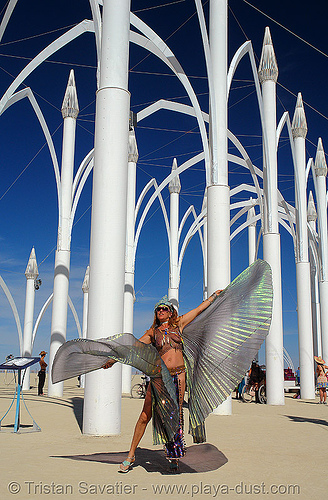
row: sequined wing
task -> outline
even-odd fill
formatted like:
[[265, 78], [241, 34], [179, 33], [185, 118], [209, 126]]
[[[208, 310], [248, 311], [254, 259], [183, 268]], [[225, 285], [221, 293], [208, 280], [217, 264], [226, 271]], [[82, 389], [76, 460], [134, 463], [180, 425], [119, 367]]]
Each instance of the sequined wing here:
[[96, 340], [84, 339], [75, 339], [67, 342], [60, 347], [55, 356], [52, 369], [52, 381], [55, 383], [101, 368], [110, 358], [123, 363], [131, 365], [151, 377], [159, 376], [161, 372], [161, 359], [153, 345], [142, 343], [131, 334], [119, 334], [111, 337]]
[[168, 370], [162, 361], [155, 347], [149, 344], [142, 343], [131, 334], [119, 334], [111, 337], [97, 340], [79, 339], [68, 341], [59, 348], [54, 359], [52, 370], [52, 382], [56, 383], [100, 368], [110, 359], [133, 366], [151, 378], [151, 385], [154, 419], [154, 444], [164, 443], [173, 439], [179, 425], [179, 411], [176, 396], [176, 389]]
[[187, 372], [191, 429], [201, 426], [208, 414], [227, 398], [242, 378], [258, 351], [269, 330], [271, 321], [273, 292], [272, 287], [272, 275], [270, 265], [263, 260], [258, 260], [238, 276], [219, 296], [214, 303], [210, 306], [183, 330], [185, 361]]

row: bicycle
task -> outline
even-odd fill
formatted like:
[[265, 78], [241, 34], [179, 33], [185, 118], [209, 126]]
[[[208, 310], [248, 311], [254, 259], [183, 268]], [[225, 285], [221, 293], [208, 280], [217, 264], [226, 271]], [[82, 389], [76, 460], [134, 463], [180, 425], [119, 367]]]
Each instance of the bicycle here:
[[248, 403], [249, 403], [256, 399], [255, 398], [256, 394], [255, 389], [255, 385], [245, 385], [242, 390], [241, 395], [243, 402]]
[[142, 399], [140, 398], [145, 398], [146, 394], [146, 377], [142, 377], [140, 378], [144, 381], [142, 383], [138, 383], [132, 386], [131, 391], [131, 397], [133, 398], [137, 398]]
[[256, 391], [258, 397], [257, 399], [258, 403], [262, 404], [266, 404], [266, 388], [264, 383], [262, 383], [257, 390], [256, 385], [256, 384], [249, 385], [245, 385], [243, 389], [241, 394], [242, 398], [243, 401], [247, 403], [254, 401], [252, 400], [256, 401]]

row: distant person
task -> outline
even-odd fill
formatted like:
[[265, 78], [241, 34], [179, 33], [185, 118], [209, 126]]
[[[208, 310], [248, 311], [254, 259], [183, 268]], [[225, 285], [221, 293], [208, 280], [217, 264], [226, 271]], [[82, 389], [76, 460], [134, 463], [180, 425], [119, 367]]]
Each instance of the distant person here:
[[328, 366], [325, 365], [325, 361], [320, 357], [316, 356], [314, 356], [314, 358], [317, 364], [316, 375], [317, 373], [317, 388], [319, 389], [320, 399], [319, 404], [323, 404], [326, 405], [327, 403], [326, 398], [327, 400], [327, 391], [328, 383], [327, 374], [325, 370], [328, 369]]
[[296, 384], [294, 385], [300, 385], [300, 368], [299, 366], [295, 373], [296, 377], [296, 382], [295, 380]]
[[45, 357], [47, 353], [45, 351], [41, 351], [39, 355], [41, 356], [41, 358], [39, 362], [40, 364], [40, 370], [38, 373], [39, 380], [38, 387], [38, 396], [43, 395], [43, 389], [45, 381], [46, 375], [46, 370], [47, 364], [44, 360]]
[[264, 375], [263, 371], [257, 362], [253, 361], [251, 367], [249, 374], [249, 385], [252, 386], [253, 384], [255, 391], [255, 397], [256, 403], [259, 403], [258, 389], [259, 389], [260, 384], [264, 379]]

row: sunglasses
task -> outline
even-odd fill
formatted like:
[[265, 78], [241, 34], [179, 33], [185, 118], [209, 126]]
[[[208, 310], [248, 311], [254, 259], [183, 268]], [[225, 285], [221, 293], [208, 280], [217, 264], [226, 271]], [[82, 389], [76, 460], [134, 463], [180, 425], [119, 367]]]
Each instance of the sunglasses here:
[[157, 308], [156, 311], [157, 312], [161, 311], [165, 311], [167, 312], [171, 310], [167, 307], [165, 306], [163, 306], [165, 307], [161, 306]]

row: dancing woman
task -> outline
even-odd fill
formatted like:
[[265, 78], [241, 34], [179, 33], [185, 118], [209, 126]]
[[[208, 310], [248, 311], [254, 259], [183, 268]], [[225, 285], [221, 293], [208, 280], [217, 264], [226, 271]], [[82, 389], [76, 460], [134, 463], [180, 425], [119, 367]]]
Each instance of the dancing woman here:
[[185, 387], [188, 393], [189, 429], [195, 443], [206, 442], [204, 422], [207, 416], [230, 395], [255, 357], [270, 327], [273, 297], [271, 268], [265, 261], [257, 260], [231, 283], [225, 290], [216, 292], [195, 309], [179, 317], [172, 305], [166, 298], [155, 305], [155, 316], [153, 326], [138, 340], [131, 334], [120, 334], [99, 340], [79, 339], [66, 342], [57, 352], [52, 366], [52, 379], [54, 383], [101, 368], [110, 368], [116, 361], [131, 365], [150, 377], [150, 382], [142, 412], [137, 422], [128, 457], [120, 466], [121, 472], [127, 472], [132, 467], [136, 448], [151, 417], [153, 422], [153, 444], [164, 444], [170, 467], [177, 469], [178, 459], [184, 456], [182, 405]]
[[[154, 311], [154, 321], [152, 327], [138, 340], [145, 344], [151, 344], [155, 347], [173, 379], [176, 388], [176, 392], [179, 415], [179, 427], [172, 440], [168, 441], [164, 444], [166, 456], [170, 463], [170, 468], [174, 470], [178, 468], [178, 460], [186, 454], [185, 445], [183, 435], [183, 414], [182, 407], [186, 386], [186, 371], [183, 354], [183, 340], [182, 333], [184, 328], [208, 307], [212, 304], [222, 290], [216, 290], [209, 298], [204, 301], [196, 308], [181, 316], [177, 316], [177, 312], [172, 303], [168, 300], [167, 296], [163, 297], [155, 306]], [[135, 460], [135, 451], [145, 431], [146, 427], [152, 416], [152, 401], [151, 386], [149, 386], [147, 391], [143, 408], [135, 427], [133, 438], [127, 459], [123, 461], [120, 467], [120, 472], [128, 472]], [[116, 361], [109, 360], [102, 368], [110, 368]]]

